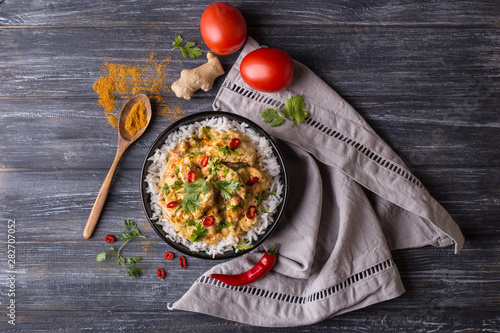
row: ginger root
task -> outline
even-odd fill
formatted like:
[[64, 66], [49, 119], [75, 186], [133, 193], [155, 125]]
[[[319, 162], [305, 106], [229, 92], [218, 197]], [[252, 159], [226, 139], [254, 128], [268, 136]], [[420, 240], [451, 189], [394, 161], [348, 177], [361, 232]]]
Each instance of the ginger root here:
[[185, 69], [181, 71], [180, 79], [174, 82], [171, 87], [177, 97], [187, 99], [185, 100], [190, 100], [192, 95], [199, 89], [206, 91], [210, 90], [212, 87], [215, 79], [219, 76], [225, 73], [221, 64], [217, 57], [212, 53], [208, 51], [207, 56], [208, 62], [194, 69]]

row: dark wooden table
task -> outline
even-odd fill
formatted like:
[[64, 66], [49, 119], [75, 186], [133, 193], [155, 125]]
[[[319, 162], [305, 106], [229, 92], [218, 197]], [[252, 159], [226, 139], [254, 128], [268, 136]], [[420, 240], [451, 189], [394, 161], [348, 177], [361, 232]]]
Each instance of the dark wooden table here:
[[[173, 82], [183, 68], [197, 67], [204, 59], [183, 59], [178, 51], [170, 51], [176, 34], [199, 44], [204, 52], [208, 51], [199, 34], [199, 17], [209, 1], [52, 1], [4, 0], [0, 5], [0, 216], [1, 226], [0, 331], [96, 331], [249, 332], [257, 328], [199, 314], [167, 311], [167, 303], [176, 301], [213, 262], [190, 258], [186, 271], [162, 258], [168, 248], [148, 225], [141, 207], [139, 185], [140, 169], [149, 145], [172, 121], [156, 113], [146, 134], [127, 151], [119, 167], [97, 230], [89, 241], [82, 238], [82, 232], [98, 190], [114, 157], [118, 131], [107, 124], [91, 85], [101, 76], [102, 61], [146, 63], [149, 53], [155, 51], [159, 58], [173, 57], [166, 71], [167, 83]], [[463, 251], [456, 256], [451, 248], [423, 248], [397, 251], [393, 254], [407, 292], [399, 298], [327, 320], [313, 326], [290, 329], [258, 329], [266, 332], [351, 331], [361, 332], [500, 331], [500, 152], [499, 148], [500, 118], [498, 103], [500, 87], [500, 4], [499, 0], [459, 1], [420, 0], [290, 1], [232, 1], [246, 17], [250, 35], [263, 44], [281, 48], [306, 65], [340, 93], [403, 158], [436, 199], [449, 211], [467, 237]], [[97, 263], [94, 256], [110, 246], [103, 241], [104, 234], [122, 232], [122, 219], [133, 219], [147, 239], [132, 241], [126, 250], [129, 255], [143, 255], [144, 275], [138, 280], [125, 276], [123, 269], [112, 262]], [[179, 106], [187, 115], [209, 108], [222, 81], [220, 77], [211, 92], [197, 92], [191, 101], [178, 100], [172, 93], [165, 95], [164, 106]], [[15, 219], [15, 295], [9, 295], [8, 224]], [[10, 300], [15, 300], [15, 326], [8, 324]], [[230, 69], [237, 55], [219, 57], [226, 70]], [[156, 278], [156, 267], [167, 268], [166, 280]]]

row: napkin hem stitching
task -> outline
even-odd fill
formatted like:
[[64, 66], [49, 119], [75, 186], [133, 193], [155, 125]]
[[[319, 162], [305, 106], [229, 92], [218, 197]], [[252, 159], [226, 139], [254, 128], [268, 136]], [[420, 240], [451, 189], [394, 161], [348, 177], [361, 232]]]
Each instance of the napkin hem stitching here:
[[323, 300], [331, 296], [339, 295], [347, 291], [347, 288], [354, 285], [368, 281], [369, 279], [386, 272], [395, 267], [394, 261], [390, 258], [381, 262], [362, 271], [352, 275], [344, 279], [340, 282], [332, 286], [310, 294], [306, 296], [301, 296], [275, 292], [265, 289], [248, 286], [231, 286], [213, 278], [203, 275], [195, 282], [202, 284], [209, 285], [223, 289], [227, 289], [244, 293], [255, 296], [261, 297], [293, 304], [303, 305]]
[[[309, 116], [304, 123], [323, 134], [345, 143], [354, 148], [362, 154], [382, 167], [400, 176], [421, 188], [425, 188], [421, 182], [409, 171], [405, 169], [405, 168], [379, 153], [374, 149], [367, 146], [353, 139], [347, 135], [342, 133], [336, 129], [329, 126], [318, 120]], [[286, 104], [281, 101], [277, 100], [258, 92], [246, 88], [239, 85], [233, 81], [226, 79], [223, 83], [222, 87], [233, 93], [253, 101], [279, 108], [283, 108]]]

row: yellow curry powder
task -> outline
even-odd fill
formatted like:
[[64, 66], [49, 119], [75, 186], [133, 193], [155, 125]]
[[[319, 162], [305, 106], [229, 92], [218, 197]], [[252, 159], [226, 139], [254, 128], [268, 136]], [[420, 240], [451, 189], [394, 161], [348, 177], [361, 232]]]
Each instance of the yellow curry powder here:
[[145, 102], [140, 100], [138, 103], [134, 104], [129, 113], [125, 121], [125, 128], [128, 133], [132, 136], [136, 135], [139, 130], [146, 126], [147, 122], [147, 116]]
[[[161, 61], [156, 59], [157, 55], [155, 52], [151, 52], [148, 57], [145, 64], [122, 64], [110, 62], [104, 62], [101, 71], [104, 75], [94, 82], [93, 88], [99, 96], [98, 104], [102, 107], [109, 124], [115, 128], [117, 125], [117, 116], [116, 112], [117, 106], [116, 98], [128, 98], [134, 95], [141, 93], [148, 95], [152, 100], [153, 106], [159, 109], [164, 100], [164, 96], [170, 93], [170, 85], [167, 83], [165, 70], [169, 64], [172, 58], [168, 57]], [[164, 107], [159, 113], [168, 119], [174, 120], [184, 115], [184, 111], [179, 107]]]

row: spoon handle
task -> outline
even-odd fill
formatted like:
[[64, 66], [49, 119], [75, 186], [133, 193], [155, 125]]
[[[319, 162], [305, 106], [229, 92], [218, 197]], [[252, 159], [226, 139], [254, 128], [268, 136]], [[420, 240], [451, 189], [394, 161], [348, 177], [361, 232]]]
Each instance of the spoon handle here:
[[96, 226], [98, 221], [107, 198], [108, 194], [115, 172], [123, 154], [125, 150], [119, 145], [118, 149], [113, 162], [104, 181], [98, 194], [88, 219], [82, 236], [86, 239], [90, 238]]

